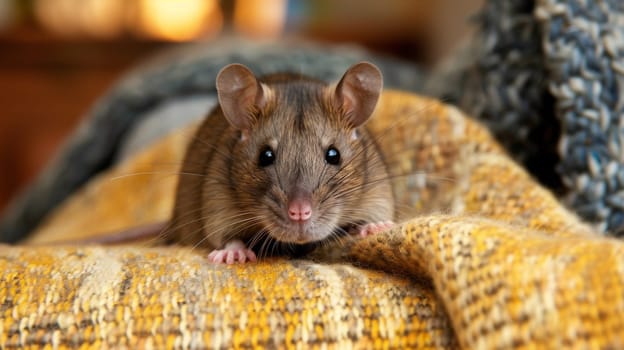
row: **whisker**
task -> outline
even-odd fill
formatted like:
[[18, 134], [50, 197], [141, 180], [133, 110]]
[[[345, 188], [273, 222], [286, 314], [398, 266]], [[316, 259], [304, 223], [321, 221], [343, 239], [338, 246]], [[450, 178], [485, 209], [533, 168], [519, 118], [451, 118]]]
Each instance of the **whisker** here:
[[167, 176], [176, 175], [181, 175], [198, 176], [202, 177], [206, 175], [205, 174], [201, 174], [182, 172], [165, 172], [149, 171], [145, 171], [143, 172], [138, 172], [119, 175], [110, 178], [109, 180], [111, 181], [115, 181], [135, 176], [154, 175], [169, 175]]

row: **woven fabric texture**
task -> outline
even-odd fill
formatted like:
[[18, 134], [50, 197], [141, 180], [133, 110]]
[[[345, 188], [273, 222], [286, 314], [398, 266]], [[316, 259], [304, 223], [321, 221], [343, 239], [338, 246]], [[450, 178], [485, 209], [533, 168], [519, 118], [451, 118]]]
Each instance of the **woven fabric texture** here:
[[381, 136], [379, 140], [393, 175], [394, 190], [404, 220], [392, 230], [364, 239], [353, 238], [315, 251], [302, 259], [271, 258], [252, 264], [226, 266], [207, 263], [207, 252], [191, 247], [159, 247], [144, 243], [125, 246], [93, 246], [51, 245], [55, 240], [75, 239], [167, 218], [171, 208], [175, 177], [165, 166], [178, 165], [192, 128], [173, 134], [132, 159], [99, 176], [64, 203], [32, 237], [29, 246], [0, 246], [0, 347], [9, 349], [30, 346], [117, 348], [431, 348], [618, 348], [624, 346], [624, 244], [593, 231], [560, 205], [554, 196], [511, 160], [485, 129], [458, 110], [430, 99], [395, 91], [384, 92], [369, 127]]

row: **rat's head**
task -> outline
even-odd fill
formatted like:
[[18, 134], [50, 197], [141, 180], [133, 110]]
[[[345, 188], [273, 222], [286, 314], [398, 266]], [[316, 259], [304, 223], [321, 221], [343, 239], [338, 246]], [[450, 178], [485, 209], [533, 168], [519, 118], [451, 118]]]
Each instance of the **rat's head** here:
[[367, 189], [366, 183], [372, 168], [383, 166], [377, 158], [371, 159], [371, 142], [362, 126], [372, 114], [382, 89], [382, 75], [373, 64], [362, 62], [350, 67], [339, 82], [330, 85], [296, 75], [275, 75], [259, 81], [248, 68], [239, 64], [229, 65], [222, 69], [217, 78], [218, 97], [224, 115], [237, 139], [231, 151], [231, 176], [235, 181], [234, 200], [240, 204], [241, 213], [255, 213], [242, 219], [254, 224], [274, 238], [282, 242], [305, 243], [323, 239], [331, 235], [338, 227], [359, 222], [363, 217], [358, 203]]

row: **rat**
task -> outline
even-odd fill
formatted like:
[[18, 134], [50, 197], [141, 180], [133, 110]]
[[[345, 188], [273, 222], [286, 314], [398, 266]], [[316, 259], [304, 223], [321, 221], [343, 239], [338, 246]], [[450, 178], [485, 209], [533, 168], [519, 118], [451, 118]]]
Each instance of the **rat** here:
[[308, 248], [346, 234], [365, 236], [377, 233], [393, 226], [394, 204], [393, 192], [384, 160], [374, 138], [364, 125], [373, 113], [382, 90], [383, 82], [381, 71], [370, 62], [360, 62], [350, 67], [338, 82], [330, 84], [298, 74], [279, 73], [257, 78], [249, 68], [240, 64], [228, 64], [217, 74], [216, 85], [219, 103], [199, 126], [187, 149], [180, 172], [172, 217], [165, 231], [169, 241], [209, 248], [208, 260], [214, 263], [243, 263], [256, 260], [258, 256], [282, 249]]
[[120, 244], [143, 241], [180, 243], [209, 248], [208, 259], [214, 263], [227, 263], [255, 261], [258, 253], [287, 254], [296, 255], [308, 252], [324, 242], [348, 234], [367, 236], [389, 228], [393, 225], [394, 205], [393, 192], [384, 160], [374, 137], [365, 125], [375, 109], [383, 85], [381, 71], [371, 63], [363, 62], [351, 66], [337, 83], [330, 84], [301, 75], [280, 73], [257, 79], [247, 67], [239, 64], [228, 65], [219, 72], [216, 82], [219, 103], [202, 122], [188, 145], [180, 171], [171, 220], [100, 235], [80, 241], [55, 242], [59, 244]]

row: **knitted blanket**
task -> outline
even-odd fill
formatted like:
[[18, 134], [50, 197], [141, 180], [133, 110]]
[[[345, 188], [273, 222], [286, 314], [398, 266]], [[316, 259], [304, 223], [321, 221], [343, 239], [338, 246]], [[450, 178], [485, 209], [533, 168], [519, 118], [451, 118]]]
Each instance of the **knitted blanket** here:
[[94, 179], [55, 210], [45, 223], [29, 238], [32, 245], [0, 246], [0, 347], [9, 349], [30, 346], [117, 348], [448, 348], [575, 347], [618, 348], [624, 346], [624, 243], [597, 234], [558, 204], [557, 200], [508, 157], [487, 130], [451, 106], [404, 92], [388, 91], [383, 94], [369, 126], [375, 132], [389, 136], [378, 139], [393, 176], [393, 187], [403, 218], [393, 230], [363, 239], [347, 239], [300, 259], [273, 258], [244, 265], [213, 265], [206, 260], [207, 252], [192, 247], [152, 246], [147, 242], [123, 246], [51, 245], [56, 240], [81, 239], [102, 233], [167, 219], [172, 205], [176, 170], [192, 129], [178, 131]]

